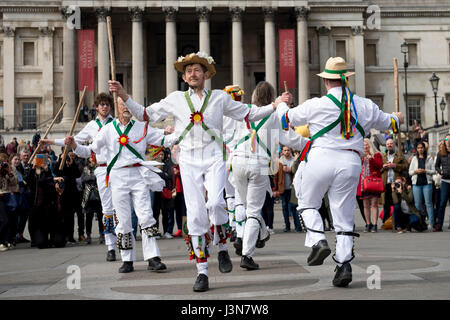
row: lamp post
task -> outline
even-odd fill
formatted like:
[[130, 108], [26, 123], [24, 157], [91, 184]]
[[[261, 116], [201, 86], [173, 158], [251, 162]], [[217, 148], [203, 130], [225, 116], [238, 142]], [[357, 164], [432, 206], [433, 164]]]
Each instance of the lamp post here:
[[442, 99], [440, 103], [440, 108], [442, 112], [442, 126], [446, 125], [445, 124], [444, 117], [444, 112], [446, 105], [444, 97], [442, 97]]
[[438, 85], [440, 78], [433, 72], [432, 76], [429, 80], [431, 84], [434, 93], [435, 103], [435, 127], [438, 127], [438, 123], [437, 106], [437, 99]]
[[407, 129], [406, 131], [408, 134], [409, 130], [409, 117], [408, 102], [407, 83], [407, 74], [408, 62], [407, 58], [408, 52], [408, 44], [405, 40], [405, 42], [401, 44], [401, 51], [404, 55], [404, 61], [405, 81], [405, 100], [406, 120], [406, 127]]

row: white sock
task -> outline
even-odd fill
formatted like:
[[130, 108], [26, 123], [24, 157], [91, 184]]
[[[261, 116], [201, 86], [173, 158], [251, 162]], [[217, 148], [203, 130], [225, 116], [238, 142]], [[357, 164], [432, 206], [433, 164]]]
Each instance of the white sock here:
[[227, 249], [227, 245], [219, 242], [218, 246], [218, 250], [219, 252], [222, 251], [226, 251]]
[[108, 251], [115, 250], [115, 245], [108, 245]]
[[196, 263], [197, 269], [197, 273], [200, 274], [201, 274], [201, 273], [206, 275], [207, 277], [208, 275], [208, 264], [207, 262], [204, 262], [200, 263]]

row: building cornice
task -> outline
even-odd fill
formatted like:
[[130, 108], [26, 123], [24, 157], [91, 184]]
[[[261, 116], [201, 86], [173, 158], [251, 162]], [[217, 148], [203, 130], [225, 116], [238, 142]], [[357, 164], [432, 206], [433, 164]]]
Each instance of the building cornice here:
[[58, 13], [60, 12], [60, 8], [58, 7], [0, 7], [0, 12], [3, 13]]

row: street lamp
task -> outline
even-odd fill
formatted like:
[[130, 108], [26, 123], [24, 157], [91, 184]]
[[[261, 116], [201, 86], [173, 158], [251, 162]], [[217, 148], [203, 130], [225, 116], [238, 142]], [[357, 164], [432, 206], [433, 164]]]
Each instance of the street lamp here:
[[435, 127], [439, 126], [438, 125], [437, 105], [437, 99], [438, 85], [440, 78], [433, 72], [432, 76], [429, 80], [431, 84], [434, 93], [435, 101]]
[[444, 120], [444, 112], [446, 105], [444, 97], [442, 97], [442, 99], [440, 103], [440, 108], [442, 112], [442, 125], [443, 127], [445, 123]]
[[405, 40], [405, 42], [401, 44], [401, 51], [404, 55], [404, 60], [405, 80], [405, 99], [406, 119], [406, 127], [407, 129], [406, 131], [408, 134], [409, 130], [409, 117], [408, 102], [407, 83], [407, 74], [408, 62], [407, 58], [408, 52], [408, 44]]

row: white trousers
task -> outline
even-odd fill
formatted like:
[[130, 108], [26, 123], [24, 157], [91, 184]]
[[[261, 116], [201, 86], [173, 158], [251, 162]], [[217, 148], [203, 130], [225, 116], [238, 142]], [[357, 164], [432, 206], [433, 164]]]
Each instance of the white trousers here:
[[[222, 225], [228, 223], [228, 214], [225, 209], [226, 205], [223, 194], [225, 185], [225, 163], [219, 154], [218, 156], [200, 159], [187, 159], [180, 156], [179, 165], [187, 211], [186, 215], [189, 234], [199, 236], [208, 233], [210, 225]], [[208, 201], [205, 200], [205, 189], [207, 192]]]
[[[114, 212], [114, 209], [112, 201], [111, 188], [105, 186], [105, 183], [107, 167], [97, 167], [94, 172], [96, 177], [97, 184], [101, 201], [103, 214], [105, 216], [112, 216]], [[106, 233], [105, 236], [105, 245], [112, 249], [115, 247], [117, 238], [114, 233]]]
[[[324, 229], [322, 220], [318, 210], [321, 206], [324, 195], [328, 190], [328, 194], [333, 223], [336, 232], [343, 231], [352, 232], [354, 227], [354, 212], [356, 204], [356, 191], [361, 170], [361, 160], [357, 153], [350, 151], [320, 148], [312, 148], [308, 156], [308, 161], [302, 171], [300, 193], [299, 206], [306, 227], [311, 229], [323, 231]], [[342, 263], [352, 258], [353, 241], [353, 236], [336, 235], [336, 252], [335, 257], [338, 263]], [[319, 241], [325, 239], [325, 234], [308, 231], [305, 240], [305, 246], [311, 247]]]
[[229, 181], [230, 176], [230, 172], [228, 169], [229, 165], [228, 161], [226, 164], [225, 183], [225, 196], [229, 218], [229, 224], [232, 229], [235, 230], [236, 226], [236, 221], [235, 202], [235, 189], [230, 180]]
[[[143, 181], [139, 168], [132, 167], [130, 168], [122, 168], [112, 169], [110, 175], [110, 184], [112, 195], [113, 205], [116, 210], [116, 214], [118, 219], [118, 223], [116, 227], [116, 234], [122, 234], [131, 233], [133, 230], [132, 226], [131, 209], [132, 203], [141, 229], [152, 226], [157, 223], [153, 216], [149, 190], [147, 186]], [[142, 246], [144, 261], [160, 255], [158, 246], [154, 237], [148, 238], [144, 231], [142, 234]], [[133, 249], [129, 250], [121, 250], [122, 261], [135, 261], [136, 257], [136, 249], [134, 237], [133, 238]]]
[[257, 166], [250, 166], [244, 161], [240, 161], [239, 158], [235, 158], [233, 165], [233, 181], [239, 194], [242, 199], [244, 205], [247, 218], [244, 229], [242, 254], [248, 256], [253, 256], [256, 243], [259, 237], [263, 239], [267, 238], [268, 232], [264, 220], [261, 215], [261, 211], [265, 201], [266, 193], [268, 186], [270, 183], [269, 176], [261, 174], [261, 169]]
[[246, 210], [243, 202], [239, 194], [236, 190], [235, 195], [235, 206], [236, 226], [236, 231], [237, 237], [242, 239], [244, 235], [244, 231], [246, 222]]

